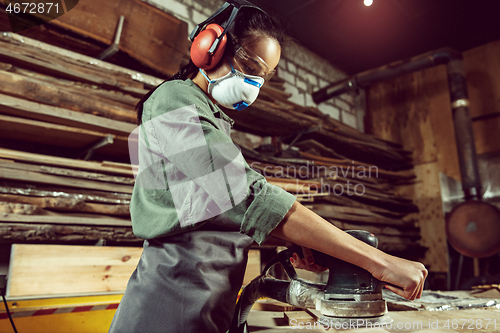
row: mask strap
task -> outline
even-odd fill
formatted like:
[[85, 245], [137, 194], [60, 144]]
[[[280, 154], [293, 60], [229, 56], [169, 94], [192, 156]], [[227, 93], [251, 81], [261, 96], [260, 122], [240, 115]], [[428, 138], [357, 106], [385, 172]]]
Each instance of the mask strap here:
[[231, 72], [234, 73], [235, 73], [235, 70], [233, 66], [231, 61], [230, 60], [228, 55], [227, 58], [227, 59], [231, 67]]
[[[216, 80], [211, 80], [204, 71], [200, 68], [199, 69], [200, 73], [205, 77], [208, 82], [213, 84], [216, 83]], [[228, 56], [227, 58], [229, 63], [231, 67], [231, 72], [234, 74], [236, 71], [233, 66]]]
[[201, 68], [199, 70], [209, 83], [213, 83], [212, 84], [216, 82], [217, 81], [213, 80], [209, 79], [209, 78], [204, 72]]

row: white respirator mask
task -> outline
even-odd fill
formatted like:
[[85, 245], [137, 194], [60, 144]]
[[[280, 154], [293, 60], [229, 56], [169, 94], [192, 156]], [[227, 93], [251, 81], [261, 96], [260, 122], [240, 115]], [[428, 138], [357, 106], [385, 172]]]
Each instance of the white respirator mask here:
[[201, 68], [200, 71], [209, 83], [208, 86], [208, 93], [221, 105], [229, 109], [233, 109], [240, 111], [252, 104], [257, 98], [261, 88], [265, 81], [263, 77], [245, 74], [239, 71], [235, 70], [229, 58], [228, 60], [231, 66], [231, 71], [226, 75], [220, 78], [213, 80], [209, 79]]

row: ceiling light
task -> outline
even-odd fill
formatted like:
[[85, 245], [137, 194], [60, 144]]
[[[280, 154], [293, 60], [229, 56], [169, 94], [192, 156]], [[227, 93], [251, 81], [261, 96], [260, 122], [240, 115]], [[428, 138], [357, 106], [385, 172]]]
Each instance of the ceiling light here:
[[373, 0], [364, 0], [364, 5], [367, 6], [371, 6], [373, 4]]

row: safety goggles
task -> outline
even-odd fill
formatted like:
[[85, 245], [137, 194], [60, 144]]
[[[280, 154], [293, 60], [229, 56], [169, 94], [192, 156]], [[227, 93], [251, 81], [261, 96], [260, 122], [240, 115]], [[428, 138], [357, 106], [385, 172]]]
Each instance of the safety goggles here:
[[276, 70], [270, 70], [268, 66], [263, 59], [254, 53], [242, 46], [238, 44], [236, 44], [234, 56], [234, 61], [237, 69], [246, 74], [256, 76], [262, 77], [267, 82], [274, 74]]

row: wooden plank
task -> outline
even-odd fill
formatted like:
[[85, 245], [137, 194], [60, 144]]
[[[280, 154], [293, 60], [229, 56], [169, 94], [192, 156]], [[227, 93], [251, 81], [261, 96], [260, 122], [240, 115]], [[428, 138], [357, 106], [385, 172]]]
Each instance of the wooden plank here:
[[129, 205], [117, 204], [102, 204], [85, 202], [85, 198], [80, 198], [50, 197], [46, 196], [42, 197], [36, 197], [8, 194], [0, 194], [0, 201], [14, 203], [28, 204], [36, 206], [43, 209], [47, 209], [57, 211], [95, 213], [105, 215], [112, 215], [130, 217]]
[[[37, 183], [54, 185], [95, 190], [105, 191], [115, 193], [127, 193], [131, 194], [133, 190], [133, 186], [105, 183], [97, 181], [78, 179], [67, 177], [43, 174], [37, 172], [4, 168], [0, 168], [0, 179], [4, 179], [24, 182], [29, 183]], [[7, 162], [3, 165], [9, 165]]]
[[24, 215], [16, 214], [0, 213], [0, 222], [17, 223], [49, 224], [83, 225], [104, 226], [131, 227], [132, 224], [130, 220], [115, 218], [98, 216], [92, 217], [86, 217], [63, 215]]
[[420, 238], [420, 230], [417, 228], [401, 228], [382, 226], [377, 226], [362, 224], [350, 223], [329, 219], [329, 223], [330, 222], [337, 227], [343, 230], [360, 230], [358, 229], [369, 231], [377, 236], [381, 235], [394, 236], [400, 236], [407, 237]]
[[142, 253], [142, 248], [126, 247], [74, 246], [60, 245], [40, 245], [14, 244], [12, 247], [9, 268], [7, 296], [12, 297], [29, 296], [85, 294], [104, 292], [123, 292], [130, 277], [136, 267]]
[[255, 278], [261, 274], [261, 269], [260, 250], [256, 249], [251, 249], [248, 253], [248, 259], [244, 277], [243, 284], [243, 285], [247, 285], [248, 284]]
[[[498, 60], [500, 52], [500, 39], [499, 40], [468, 50], [463, 53], [467, 84], [470, 103], [470, 111], [471, 117], [483, 116], [500, 112], [500, 64]], [[481, 154], [500, 151], [500, 141], [496, 139], [496, 135], [500, 130], [500, 117], [474, 121], [473, 126], [477, 152]]]
[[[98, 142], [108, 135], [107, 134], [68, 126], [55, 124], [39, 121], [3, 115], [0, 115], [0, 138], [32, 142], [72, 148], [76, 148], [75, 153], [80, 149], [83, 149]], [[112, 144], [99, 148], [98, 152], [109, 154], [113, 156], [128, 156], [128, 138], [121, 136], [114, 136]]]
[[109, 134], [115, 134], [124, 136], [128, 136], [136, 127], [136, 125], [89, 114], [79, 112], [43, 104], [26, 100], [22, 98], [18, 98], [0, 93], [0, 113], [36, 120], [74, 127]]
[[312, 207], [312, 211], [321, 216], [325, 218], [332, 218], [341, 220], [354, 221], [373, 224], [379, 224], [401, 226], [407, 226], [411, 224], [402, 220], [387, 218], [382, 216], [370, 215], [369, 216], [355, 215], [343, 213], [337, 210], [334, 206], [325, 204], [313, 204]]
[[0, 33], [0, 40], [13, 44], [28, 47], [36, 53], [40, 53], [50, 55], [52, 59], [56, 59], [60, 61], [73, 64], [80, 68], [93, 72], [97, 71], [107, 76], [116, 78], [120, 83], [129, 85], [134, 82], [139, 82], [148, 87], [153, 87], [159, 85], [163, 80], [159, 78], [149, 75], [124, 67], [115, 65], [107, 61], [105, 61], [63, 48], [59, 47], [17, 34], [8, 32]]
[[131, 198], [131, 194], [114, 192], [109, 192], [79, 188], [68, 187], [64, 188], [60, 186], [48, 184], [28, 184], [25, 182], [17, 182], [1, 181], [2, 185], [1, 190], [3, 194], [12, 194], [25, 196], [42, 197], [55, 198], [62, 197], [77, 201], [84, 200], [90, 203], [110, 204], [129, 205]]
[[[251, 310], [268, 311], [281, 312], [298, 310], [302, 309], [296, 306], [292, 305], [269, 298], [263, 298], [265, 299], [260, 299], [255, 302]], [[283, 318], [283, 314], [281, 317]]]
[[298, 328], [299, 327], [304, 327], [308, 324], [313, 326], [316, 319], [316, 318], [306, 311], [286, 311], [288, 312], [284, 312], [285, 317], [288, 321], [289, 326]]
[[[78, 5], [66, 14], [49, 23], [85, 37], [93, 39], [110, 46], [113, 41], [117, 24], [121, 14], [125, 17], [119, 48], [131, 57], [167, 75], [173, 75], [178, 71], [180, 63], [187, 51], [188, 32], [186, 23], [163, 11], [139, 0], [124, 0], [117, 2], [110, 1], [102, 2], [98, 0], [86, 0], [85, 4]], [[98, 12], [94, 8], [99, 8]]]
[[137, 94], [133, 94], [129, 92], [117, 91], [109, 87], [101, 87], [60, 78], [14, 66], [8, 72], [16, 74], [26, 77], [39, 80], [57, 86], [59, 89], [72, 94], [87, 98], [90, 96], [97, 102], [103, 103], [115, 108], [134, 111], [136, 106], [139, 101], [149, 90], [142, 90]]
[[443, 70], [445, 66], [440, 66], [417, 72], [408, 74], [373, 85], [369, 89], [368, 99], [373, 121], [372, 134], [382, 138], [400, 143], [405, 149], [413, 152], [413, 159], [417, 164], [436, 161], [436, 153], [432, 125], [430, 121], [430, 112], [433, 112], [432, 103], [434, 96], [447, 93], [446, 77], [435, 74]]
[[441, 192], [439, 178], [439, 173], [440, 165], [437, 162], [433, 163], [415, 165], [415, 171], [417, 178], [415, 185], [411, 186], [401, 187], [401, 191], [413, 195], [415, 204], [419, 207], [418, 217], [422, 236], [422, 245], [429, 248], [424, 259], [425, 264], [433, 272], [448, 272], [448, 257], [442, 253], [447, 253], [447, 240], [445, 228], [445, 218], [443, 212], [441, 198]]
[[32, 50], [23, 45], [21, 46], [11, 44], [0, 40], [0, 60], [11, 64], [43, 73], [56, 77], [96, 85], [110, 89], [114, 89], [120, 91], [130, 92], [130, 89], [124, 88], [122, 84], [115, 80], [113, 76], [105, 76], [100, 72], [87, 70], [83, 67], [75, 65], [65, 60], [54, 62], [53, 58], [46, 54], [38, 51], [38, 52]]
[[125, 176], [133, 176], [132, 168], [125, 168], [122, 164], [118, 167], [114, 164], [110, 164], [107, 162], [103, 162], [85, 161], [67, 158], [44, 155], [24, 152], [2, 148], [0, 148], [0, 157], [20, 161], [40, 164], [64, 167], [74, 169], [92, 171], [101, 173], [122, 175]]
[[55, 167], [42, 165], [28, 164], [20, 162], [6, 161], [0, 159], [0, 168], [4, 168], [36, 172], [44, 174], [60, 176], [64, 176], [69, 178], [73, 178], [96, 181], [104, 183], [115, 183], [117, 184], [133, 186], [135, 181], [132, 177], [113, 176], [91, 172]]
[[32, 223], [16, 223], [2, 222], [0, 225], [0, 243], [32, 242], [36, 243], [43, 242], [56, 242], [60, 243], [77, 242], [96, 242], [101, 240], [113, 242], [126, 242], [137, 243], [139, 246], [144, 240], [134, 236], [131, 225], [127, 227], [109, 226], [87, 226], [75, 225]]
[[32, 101], [76, 111], [100, 116], [120, 121], [128, 122], [134, 124], [136, 123], [136, 113], [132, 110], [128, 110], [97, 101], [90, 98], [78, 95], [65, 90], [63, 86], [53, 84], [37, 79], [28, 77], [10, 72], [0, 71], [0, 92], [13, 96], [25, 99]]

